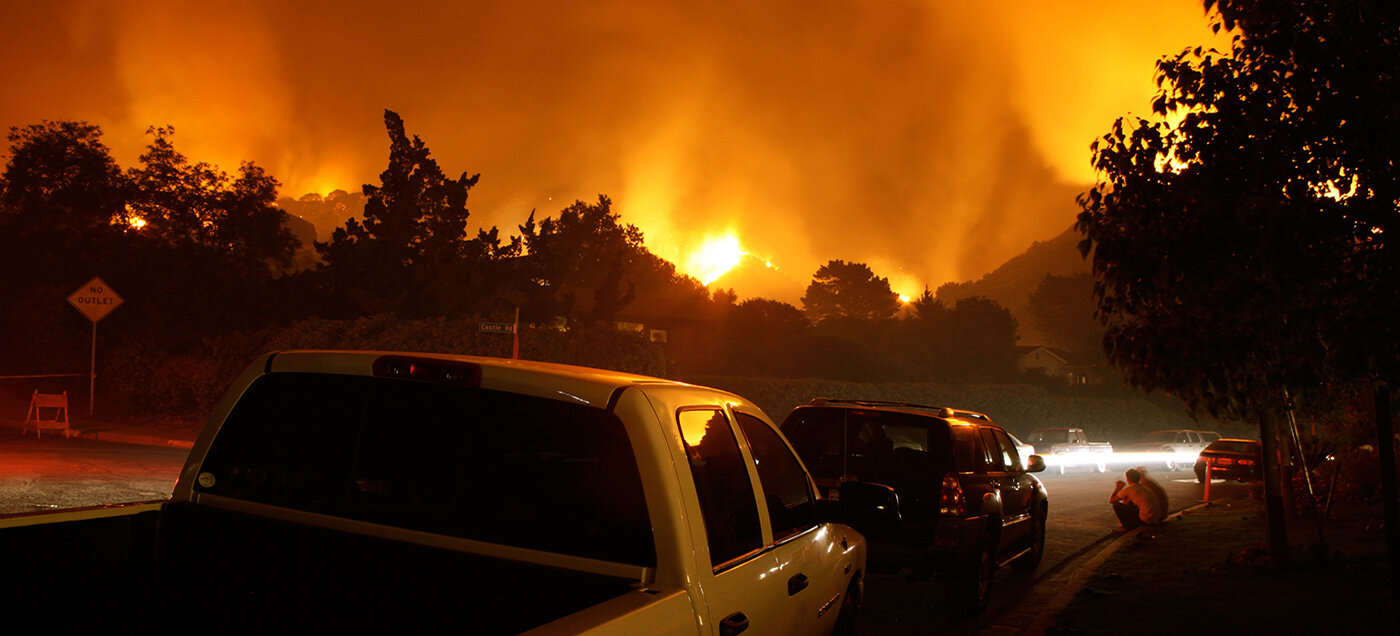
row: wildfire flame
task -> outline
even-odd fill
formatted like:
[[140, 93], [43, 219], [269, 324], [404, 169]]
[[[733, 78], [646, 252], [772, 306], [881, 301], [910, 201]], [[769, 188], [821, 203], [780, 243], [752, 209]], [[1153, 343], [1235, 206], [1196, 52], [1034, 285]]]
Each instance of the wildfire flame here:
[[707, 286], [738, 266], [747, 253], [741, 246], [736, 236], [729, 235], [708, 240], [689, 256], [686, 263], [686, 271]]

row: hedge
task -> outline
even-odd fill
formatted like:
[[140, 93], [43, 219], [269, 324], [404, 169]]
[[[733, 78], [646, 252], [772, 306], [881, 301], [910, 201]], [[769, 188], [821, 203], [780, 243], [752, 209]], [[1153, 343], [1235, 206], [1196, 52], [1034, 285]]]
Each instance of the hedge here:
[[1124, 395], [1120, 397], [1092, 397], [1058, 394], [1030, 384], [865, 383], [810, 379], [783, 379], [725, 376], [698, 376], [685, 379], [693, 383], [727, 390], [751, 400], [778, 422], [794, 407], [818, 397], [894, 401], [937, 406], [949, 406], [981, 412], [1016, 435], [1024, 437], [1032, 430], [1040, 428], [1082, 427], [1091, 440], [1125, 444], [1138, 441], [1149, 431], [1180, 428], [1214, 430], [1233, 435], [1246, 434], [1250, 431], [1213, 422], [1194, 421], [1183, 405], [1176, 409], [1173, 401], [1152, 399], [1145, 395]]

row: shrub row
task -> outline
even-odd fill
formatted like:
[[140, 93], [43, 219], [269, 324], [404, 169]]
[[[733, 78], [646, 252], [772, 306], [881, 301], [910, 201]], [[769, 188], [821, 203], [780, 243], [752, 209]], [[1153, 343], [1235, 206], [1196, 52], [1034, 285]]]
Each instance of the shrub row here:
[[[505, 357], [511, 356], [511, 335], [481, 332], [476, 320], [438, 318], [407, 320], [391, 315], [379, 315], [350, 320], [309, 319], [286, 326], [207, 339], [196, 350], [173, 353], [134, 346], [114, 348], [101, 370], [103, 412], [126, 416], [203, 417], [245, 366], [265, 352], [298, 349], [340, 349], [414, 351]], [[1020, 437], [1039, 427], [1081, 427], [1092, 439], [1121, 443], [1136, 441], [1147, 431], [1176, 428], [1222, 428], [1194, 422], [1183, 407], [1171, 408], [1175, 403], [1127, 393], [1108, 396], [1068, 395], [1030, 384], [912, 383], [867, 383], [831, 380], [720, 376], [699, 376], [679, 379], [731, 391], [752, 400], [774, 419], [781, 419], [789, 410], [816, 397], [882, 400], [961, 407], [985, 413]], [[604, 327], [570, 330], [522, 327], [520, 352], [523, 359], [565, 363], [668, 377], [665, 351], [639, 334]]]
[[1184, 428], [1217, 430], [1228, 435], [1248, 434], [1249, 430], [1193, 420], [1184, 406], [1174, 409], [1166, 402], [1136, 395], [1116, 397], [1089, 397], [1059, 394], [1030, 384], [887, 383], [863, 383], [810, 379], [785, 379], [720, 376], [701, 376], [686, 379], [693, 383], [725, 389], [752, 401], [778, 422], [794, 407], [816, 398], [883, 400], [962, 408], [984, 413], [1014, 434], [1022, 437], [1037, 428], [1081, 427], [1092, 440], [1124, 444], [1138, 441], [1146, 433], [1155, 430]]
[[[207, 339], [196, 350], [172, 353], [135, 346], [114, 348], [102, 370], [104, 411], [121, 416], [204, 417], [235, 377], [252, 361], [266, 352], [300, 349], [321, 349], [428, 352], [510, 358], [513, 338], [508, 334], [480, 332], [477, 320], [436, 318], [407, 320], [386, 314], [351, 320], [310, 319], [286, 326]], [[524, 359], [591, 366], [663, 377], [667, 372], [665, 352], [640, 334], [599, 327], [566, 331], [521, 326], [520, 357]]]

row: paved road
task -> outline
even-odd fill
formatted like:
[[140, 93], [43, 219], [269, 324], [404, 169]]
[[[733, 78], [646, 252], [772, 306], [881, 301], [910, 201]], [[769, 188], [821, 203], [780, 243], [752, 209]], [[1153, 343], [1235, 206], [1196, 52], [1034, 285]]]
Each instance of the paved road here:
[[[873, 574], [868, 578], [866, 610], [861, 617], [861, 634], [896, 636], [936, 633], [973, 634], [1023, 634], [1080, 567], [1110, 540], [1118, 524], [1106, 499], [1120, 473], [1071, 472], [1064, 475], [1043, 474], [1041, 478], [1050, 496], [1050, 515], [1047, 521], [1046, 554], [1038, 571], [1024, 575], [1009, 568], [999, 570], [994, 580], [993, 597], [985, 614], [973, 620], [955, 618], [944, 605], [944, 584], [939, 581], [911, 581], [906, 574]], [[1151, 472], [1168, 493], [1170, 512], [1186, 508], [1201, 502], [1202, 489], [1190, 471]], [[1215, 482], [1212, 497], [1238, 494], [1246, 486]]]
[[22, 437], [16, 429], [0, 428], [0, 514], [19, 513], [151, 500], [168, 498], [172, 493], [175, 480], [188, 452], [184, 449], [115, 444], [49, 434], [37, 440], [33, 433]]

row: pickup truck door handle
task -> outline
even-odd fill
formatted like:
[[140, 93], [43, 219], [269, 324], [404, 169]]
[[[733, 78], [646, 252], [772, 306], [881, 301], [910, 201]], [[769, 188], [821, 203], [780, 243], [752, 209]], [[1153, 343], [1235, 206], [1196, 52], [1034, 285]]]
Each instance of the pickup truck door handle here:
[[749, 626], [748, 618], [741, 612], [736, 612], [723, 619], [720, 624], [720, 632], [721, 636], [733, 636], [744, 632]]
[[801, 591], [807, 587], [809, 583], [809, 579], [803, 574], [798, 574], [788, 579], [788, 595], [791, 596]]

